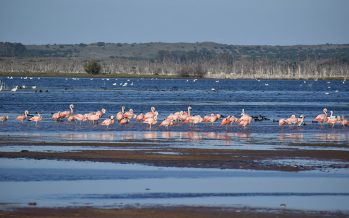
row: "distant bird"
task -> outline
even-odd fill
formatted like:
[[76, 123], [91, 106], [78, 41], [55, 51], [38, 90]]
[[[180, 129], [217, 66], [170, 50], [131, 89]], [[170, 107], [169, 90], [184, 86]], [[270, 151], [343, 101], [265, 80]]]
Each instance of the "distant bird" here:
[[26, 111], [25, 109], [24, 114], [17, 116], [16, 120], [21, 121], [23, 124], [23, 121], [27, 119], [28, 113], [29, 113], [27, 109]]
[[110, 116], [109, 119], [104, 120], [101, 124], [101, 125], [106, 126], [107, 126], [108, 129], [109, 127], [109, 126], [114, 124], [115, 120], [114, 121], [114, 116]]
[[7, 116], [0, 116], [0, 122], [2, 122], [2, 123], [8, 120], [10, 118]]
[[10, 90], [12, 91], [10, 92], [16, 92], [18, 89], [18, 85], [16, 86]]
[[302, 113], [302, 116], [301, 114], [299, 118], [297, 118], [297, 126], [302, 126], [304, 123], [304, 119], [305, 117]]
[[36, 112], [37, 116], [34, 116], [29, 119], [29, 121], [34, 121], [36, 124], [34, 125], [37, 125], [38, 122], [42, 120], [42, 118], [40, 114], [41, 113]]

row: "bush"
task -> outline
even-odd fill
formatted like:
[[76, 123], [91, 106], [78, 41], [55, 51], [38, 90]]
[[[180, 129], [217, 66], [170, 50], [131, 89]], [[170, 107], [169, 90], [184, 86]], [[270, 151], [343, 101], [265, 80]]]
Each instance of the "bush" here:
[[84, 70], [89, 74], [99, 74], [101, 72], [102, 68], [100, 64], [96, 61], [94, 60], [92, 60], [88, 62], [84, 65]]

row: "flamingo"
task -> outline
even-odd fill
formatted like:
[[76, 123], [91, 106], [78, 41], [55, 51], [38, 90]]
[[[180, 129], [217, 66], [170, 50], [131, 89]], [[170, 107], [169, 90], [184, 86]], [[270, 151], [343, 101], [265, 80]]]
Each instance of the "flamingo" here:
[[133, 109], [129, 109], [129, 111], [124, 113], [124, 117], [125, 117], [131, 120], [132, 119], [137, 117], [134, 113]]
[[296, 125], [298, 123], [298, 119], [295, 115], [291, 115], [290, 117], [286, 119], [287, 123], [290, 125]]
[[157, 115], [154, 115], [156, 116], [145, 118], [146, 119], [142, 122], [148, 124], [149, 124], [151, 130], [152, 125], [155, 125], [157, 122]]
[[100, 118], [99, 114], [87, 114], [86, 116], [87, 120], [92, 121], [92, 122], [94, 125], [96, 121], [98, 124], [98, 121], [101, 117]]
[[324, 108], [323, 111], [323, 113], [316, 116], [313, 121], [320, 123], [321, 125], [327, 121], [327, 108]]
[[123, 118], [119, 121], [119, 125], [125, 125], [129, 123], [130, 121], [130, 119], [126, 117]]
[[114, 124], [115, 120], [114, 121], [114, 116], [110, 116], [109, 119], [104, 120], [101, 124], [101, 125], [106, 126], [107, 126], [108, 129], [109, 127], [109, 126]]
[[96, 115], [100, 118], [106, 113], [106, 109], [102, 108], [100, 111], [92, 112], [87, 115]]
[[125, 106], [122, 106], [121, 109], [121, 111], [116, 114], [116, 118], [118, 121], [119, 122], [124, 118], [125, 110]]
[[51, 118], [52, 120], [57, 121], [58, 121], [58, 120], [60, 117], [60, 111], [55, 113], [54, 113]]
[[74, 109], [74, 105], [72, 104], [70, 104], [69, 107], [70, 110], [68, 111], [66, 111], [59, 113], [59, 119], [62, 119], [67, 118], [71, 115], [73, 114]]
[[75, 120], [80, 121], [80, 125], [82, 121], [86, 121], [87, 120], [87, 116], [89, 115], [85, 114], [87, 115], [78, 114], [77, 114], [73, 115], [74, 121], [77, 121]]
[[217, 121], [217, 120], [221, 118], [221, 115], [219, 114], [211, 114], [210, 116], [206, 116], [203, 118], [203, 122], [210, 122], [213, 126], [213, 123]]
[[139, 122], [143, 121], [144, 119], [144, 114], [142, 113], [140, 114], [136, 117], [136, 121]]
[[154, 106], [152, 106], [151, 109], [151, 111], [146, 113], [144, 116], [144, 120], [150, 118], [155, 118], [153, 117], [157, 116], [158, 112], [156, 110]]
[[333, 115], [333, 111], [330, 111], [330, 115], [331, 116], [327, 117], [327, 121], [326, 122], [331, 125], [332, 125], [332, 129], [334, 126], [337, 122], [338, 121], [336, 117], [334, 116]]
[[16, 120], [21, 121], [23, 124], [24, 119], [25, 121], [27, 117], [29, 112], [27, 111], [29, 110], [25, 110], [24, 113], [24, 114], [17, 116]]
[[194, 125], [202, 122], [203, 120], [203, 119], [200, 115], [196, 115], [196, 116], [191, 115], [191, 111], [192, 109], [189, 105], [188, 110], [188, 115], [184, 122], [185, 123], [189, 123], [190, 125]]
[[221, 126], [224, 126], [225, 124], [226, 127], [231, 124], [235, 122], [238, 122], [238, 119], [234, 116], [228, 116], [224, 118], [221, 123]]
[[278, 122], [279, 126], [283, 126], [289, 123], [287, 121], [286, 119], [280, 119]]
[[252, 121], [252, 117], [249, 115], [245, 113], [244, 109], [242, 109], [242, 111], [240, 119], [238, 120], [239, 124], [239, 126], [246, 127], [246, 126], [251, 124]]
[[42, 120], [42, 118], [40, 114], [41, 113], [36, 112], [37, 116], [34, 116], [29, 119], [29, 121], [34, 121], [36, 124], [34, 125], [37, 125], [38, 122]]
[[0, 120], [2, 123], [8, 120], [10, 118], [7, 116], [0, 116]]
[[173, 126], [174, 124], [173, 125], [173, 120], [168, 118], [165, 119], [161, 122], [159, 126], [166, 126], [164, 127], [168, 128], [168, 126]]
[[349, 121], [343, 116], [342, 116], [339, 122], [341, 123], [343, 127], [348, 126], [349, 125]]

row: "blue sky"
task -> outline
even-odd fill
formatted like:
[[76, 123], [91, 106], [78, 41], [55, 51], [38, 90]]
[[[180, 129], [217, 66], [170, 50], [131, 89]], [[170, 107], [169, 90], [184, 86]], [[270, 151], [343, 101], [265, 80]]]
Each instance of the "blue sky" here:
[[212, 41], [221, 43], [247, 45], [256, 44], [283, 45], [304, 44], [349, 43], [349, 1], [345, 0], [55, 0], [0, 0], [0, 41], [20, 42], [25, 44], [86, 43], [102, 41], [107, 42], [120, 42], [135, 43], [144, 42], [193, 42]]

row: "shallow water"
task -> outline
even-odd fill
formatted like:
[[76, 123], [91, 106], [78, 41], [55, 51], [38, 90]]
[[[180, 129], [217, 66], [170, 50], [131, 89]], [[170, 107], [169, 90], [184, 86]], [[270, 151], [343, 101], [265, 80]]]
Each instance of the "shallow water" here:
[[14, 205], [26, 207], [29, 202], [35, 202], [42, 207], [73, 206], [85, 206], [106, 207], [179, 205], [194, 206], [192, 205], [211, 206], [236, 207], [242, 206], [270, 208], [279, 208], [281, 204], [285, 204], [291, 209], [340, 211], [347, 212], [349, 199], [349, 172], [323, 172], [315, 171], [296, 173], [267, 171], [204, 169], [147, 166], [138, 164], [121, 164], [67, 161], [16, 159], [1, 158], [0, 163], [0, 202], [6, 204], [2, 207]]
[[[0, 91], [0, 115], [9, 115], [10, 120], [0, 124], [0, 152], [36, 151], [41, 152], [74, 152], [82, 150], [133, 150], [146, 149], [156, 154], [180, 155], [171, 148], [210, 149], [214, 152], [221, 149], [276, 150], [281, 149], [322, 150], [349, 150], [349, 128], [344, 128], [338, 125], [333, 128], [320, 126], [310, 121], [326, 107], [334, 111], [335, 115], [349, 116], [349, 82], [337, 81], [233, 80], [153, 79], [128, 79], [14, 78], [0, 77], [1, 81], [7, 85], [7, 91]], [[14, 159], [0, 158], [0, 202], [5, 208], [11, 205], [27, 206], [28, 202], [37, 202], [39, 206], [81, 206], [114, 207], [132, 206], [141, 207], [156, 205], [195, 205], [240, 207], [238, 206], [277, 208], [283, 203], [290, 209], [348, 211], [349, 193], [349, 175], [347, 162], [295, 159], [289, 159], [264, 161], [264, 164], [315, 166], [321, 166], [322, 171], [297, 172], [299, 173], [244, 170], [201, 169], [145, 166], [137, 164], [121, 164], [69, 161]], [[159, 112], [159, 121], [174, 111], [186, 110], [189, 105], [193, 108], [193, 113], [203, 115], [214, 113], [239, 116], [243, 107], [248, 114], [267, 116], [270, 120], [261, 122], [253, 122], [251, 126], [245, 129], [235, 126], [227, 128], [209, 124], [202, 124], [192, 127], [185, 125], [177, 125], [168, 129], [155, 126], [151, 130], [145, 125], [133, 122], [126, 126], [115, 126], [108, 128], [99, 125], [59, 122], [50, 121], [51, 113], [66, 110], [72, 102], [75, 106], [75, 113], [83, 114], [103, 108], [107, 109], [106, 117], [119, 111], [121, 105], [134, 109], [136, 114], [149, 111], [151, 106], [155, 106]], [[301, 127], [288, 127], [280, 128], [271, 120], [289, 117], [291, 114], [306, 115], [306, 125]], [[45, 119], [37, 125], [30, 122], [19, 123], [13, 119], [27, 109], [31, 113], [40, 112]], [[13, 93], [8, 90], [16, 85], [27, 86]], [[108, 143], [120, 143], [124, 146], [108, 146]], [[62, 145], [62, 143], [81, 143], [76, 145]], [[52, 143], [43, 146], [42, 142]], [[30, 87], [37, 86], [36, 90]]]

